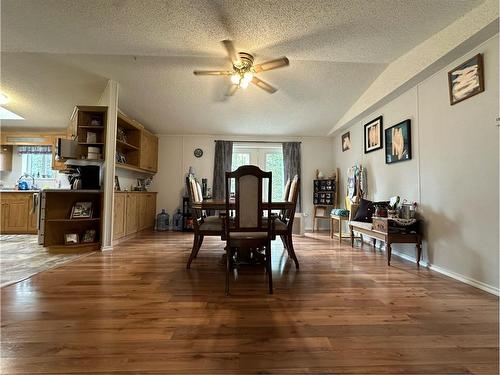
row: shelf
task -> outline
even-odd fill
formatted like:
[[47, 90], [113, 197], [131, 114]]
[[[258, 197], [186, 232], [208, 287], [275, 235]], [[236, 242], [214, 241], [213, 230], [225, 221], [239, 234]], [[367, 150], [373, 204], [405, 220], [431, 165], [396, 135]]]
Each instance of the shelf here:
[[124, 163], [118, 163], [118, 161], [115, 165], [116, 168], [128, 170], [132, 171], [139, 172], [146, 174], [155, 174], [155, 172], [142, 169], [136, 166]]
[[84, 218], [80, 219], [48, 219], [45, 221], [50, 222], [81, 222], [96, 221], [100, 221], [100, 218]]
[[99, 142], [88, 143], [86, 142], [78, 142], [79, 145], [88, 146], [103, 146], [104, 144], [105, 143]]
[[121, 149], [130, 150], [135, 150], [133, 151], [139, 150], [139, 147], [133, 145], [123, 141], [117, 139], [116, 144], [117, 142], [117, 146], [121, 146], [123, 148]]
[[86, 129], [103, 130], [104, 130], [104, 126], [88, 126], [78, 125], [78, 128]]

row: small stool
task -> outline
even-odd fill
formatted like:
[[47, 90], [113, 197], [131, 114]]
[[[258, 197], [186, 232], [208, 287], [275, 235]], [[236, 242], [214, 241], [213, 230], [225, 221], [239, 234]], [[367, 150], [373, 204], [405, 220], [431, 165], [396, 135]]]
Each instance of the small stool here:
[[[345, 216], [331, 215], [330, 222], [330, 237], [333, 238], [334, 236], [339, 238], [339, 241], [350, 238], [350, 235], [345, 235], [345, 237], [342, 233], [342, 222], [345, 221], [349, 221], [349, 217]], [[338, 232], [334, 232], [334, 226], [335, 222], [338, 222], [338, 228], [339, 228]]]

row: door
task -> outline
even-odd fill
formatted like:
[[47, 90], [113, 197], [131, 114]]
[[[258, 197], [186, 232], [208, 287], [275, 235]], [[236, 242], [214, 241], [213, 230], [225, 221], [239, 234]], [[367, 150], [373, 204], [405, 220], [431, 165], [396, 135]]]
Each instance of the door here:
[[114, 198], [114, 206], [113, 213], [114, 217], [113, 226], [113, 239], [117, 239], [123, 237], [125, 234], [125, 222], [126, 200], [126, 194], [122, 193], [115, 193]]
[[28, 229], [28, 201], [25, 196], [21, 198], [6, 199], [3, 203], [7, 204], [1, 207], [4, 208], [4, 233], [26, 233]]
[[137, 194], [132, 194], [128, 193], [126, 197], [126, 207], [125, 230], [125, 235], [131, 234], [137, 232], [138, 226], [138, 213]]

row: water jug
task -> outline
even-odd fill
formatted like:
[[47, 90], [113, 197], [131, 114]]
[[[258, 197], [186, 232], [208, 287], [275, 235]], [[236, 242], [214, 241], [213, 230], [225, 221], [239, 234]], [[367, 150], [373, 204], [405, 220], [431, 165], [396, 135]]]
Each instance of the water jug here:
[[177, 212], [177, 213], [173, 215], [173, 229], [176, 231], [182, 231], [183, 229], [183, 216], [179, 208]]
[[156, 219], [156, 223], [155, 227], [157, 231], [165, 231], [169, 229], [169, 217], [168, 213], [165, 212], [165, 209], [162, 209], [161, 213], [158, 214]]

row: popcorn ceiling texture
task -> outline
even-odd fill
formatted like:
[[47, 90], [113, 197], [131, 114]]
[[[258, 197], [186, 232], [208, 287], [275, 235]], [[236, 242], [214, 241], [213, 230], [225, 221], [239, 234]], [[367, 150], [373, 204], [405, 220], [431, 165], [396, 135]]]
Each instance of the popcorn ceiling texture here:
[[[46, 127], [64, 127], [74, 104], [91, 104], [97, 101], [107, 78], [120, 82], [120, 107], [157, 133], [210, 133], [324, 135], [336, 123], [388, 64], [483, 2], [479, 0], [456, 1], [452, 0], [296, 1], [202, 1], [91, 0], [81, 1], [53, 0], [3, 0], [1, 4], [2, 89], [15, 100], [7, 107], [27, 118], [23, 123], [6, 122], [3, 126]], [[253, 86], [229, 100], [223, 100], [227, 82], [220, 78], [192, 76], [192, 69], [228, 68], [228, 64], [220, 40], [233, 39], [238, 49], [255, 53], [257, 62], [284, 55], [291, 59], [290, 67], [260, 75], [281, 90], [271, 96]]]

